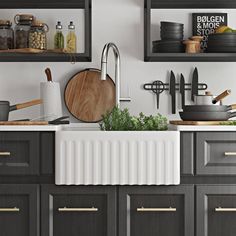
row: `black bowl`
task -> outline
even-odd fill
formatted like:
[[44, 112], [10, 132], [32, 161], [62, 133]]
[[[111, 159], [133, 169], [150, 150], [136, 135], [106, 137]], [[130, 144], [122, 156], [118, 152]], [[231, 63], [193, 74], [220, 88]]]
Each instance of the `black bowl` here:
[[176, 22], [161, 21], [161, 23], [160, 21], [161, 26], [168, 27], [184, 27], [184, 24]]

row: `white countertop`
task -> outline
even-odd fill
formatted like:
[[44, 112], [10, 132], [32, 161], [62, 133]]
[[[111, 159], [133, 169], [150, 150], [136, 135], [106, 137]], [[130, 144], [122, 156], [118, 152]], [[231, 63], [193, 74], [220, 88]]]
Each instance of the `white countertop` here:
[[[17, 125], [0, 125], [0, 132], [3, 131], [59, 131], [63, 129], [64, 128], [68, 129], [91, 130], [89, 129], [95, 130], [99, 130], [99, 125], [96, 123], [72, 123], [69, 125], [27, 125], [23, 126]], [[169, 126], [169, 130], [172, 131], [236, 131], [236, 126], [218, 125], [211, 126], [207, 126], [179, 125], [174, 125], [170, 124]]]
[[0, 132], [3, 131], [56, 131], [60, 129], [60, 126], [58, 125], [0, 125]]
[[170, 124], [169, 126], [169, 130], [180, 131], [236, 131], [236, 126], [232, 125], [214, 125], [210, 126], [198, 125], [174, 125]]
[[98, 123], [72, 123], [68, 125], [0, 125], [0, 132], [3, 131], [59, 131], [63, 129], [63, 128], [70, 129], [76, 129], [87, 130], [92, 129], [99, 130], [99, 126]]

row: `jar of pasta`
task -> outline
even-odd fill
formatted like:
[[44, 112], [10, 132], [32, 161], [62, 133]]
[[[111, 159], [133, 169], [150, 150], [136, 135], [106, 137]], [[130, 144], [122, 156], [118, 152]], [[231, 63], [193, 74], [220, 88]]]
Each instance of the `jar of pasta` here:
[[6, 20], [0, 20], [0, 50], [4, 50], [13, 49], [14, 47], [14, 32], [11, 26], [12, 26], [12, 23], [10, 21]]
[[47, 33], [49, 30], [49, 29], [48, 25], [42, 22], [38, 21], [34, 21], [31, 26], [29, 34], [29, 47], [31, 48], [45, 50], [47, 49]]

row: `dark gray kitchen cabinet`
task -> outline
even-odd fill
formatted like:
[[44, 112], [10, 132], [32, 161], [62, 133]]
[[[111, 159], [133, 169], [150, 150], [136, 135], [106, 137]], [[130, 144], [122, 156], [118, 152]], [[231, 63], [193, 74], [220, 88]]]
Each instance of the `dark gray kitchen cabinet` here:
[[39, 140], [40, 136], [39, 132], [0, 132], [0, 175], [39, 175], [39, 159], [40, 155]]
[[25, 185], [17, 184], [1, 185], [0, 183], [0, 236], [39, 236], [39, 193], [39, 189], [37, 185]]
[[182, 132], [180, 138], [181, 136], [181, 144], [180, 148], [181, 152], [181, 175], [194, 175], [194, 132]]
[[89, 186], [66, 186], [42, 185], [41, 202], [42, 211], [41, 214], [41, 228], [42, 236], [66, 236], [64, 235], [73, 236], [115, 236], [116, 234], [116, 188], [111, 186], [107, 187]]
[[197, 186], [197, 215], [196, 236], [235, 236], [236, 234], [236, 185], [207, 185], [203, 186], [199, 185], [201, 186]]
[[183, 185], [181, 186], [154, 186], [150, 187], [146, 186], [130, 187], [121, 187], [119, 190], [119, 236], [168, 236], [194, 236], [194, 189], [192, 185]]
[[196, 171], [197, 175], [236, 175], [236, 132], [197, 132], [196, 137]]

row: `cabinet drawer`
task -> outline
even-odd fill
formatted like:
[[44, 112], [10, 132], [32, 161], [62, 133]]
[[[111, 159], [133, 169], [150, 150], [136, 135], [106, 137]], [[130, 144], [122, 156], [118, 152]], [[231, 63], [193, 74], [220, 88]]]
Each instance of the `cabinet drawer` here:
[[236, 185], [218, 185], [212, 186], [197, 186], [197, 226], [196, 228], [197, 232], [196, 236], [224, 236], [222, 235], [232, 236], [236, 235]]
[[139, 187], [121, 187], [119, 194], [119, 236], [141, 236], [145, 235], [152, 236], [194, 236], [194, 193], [193, 186], [187, 185], [182, 186], [168, 187], [149, 187], [145, 186]]
[[196, 136], [196, 163], [197, 161], [196, 171], [198, 175], [236, 175], [236, 132], [199, 132]]
[[77, 187], [64, 187], [51, 185], [42, 186], [42, 217], [41, 219], [42, 235], [47, 236], [66, 236], [64, 235], [76, 236], [80, 235], [85, 236], [111, 236], [116, 235], [116, 192], [114, 187], [89, 187], [85, 186]]
[[0, 175], [34, 175], [39, 174], [39, 132], [0, 132]]
[[37, 207], [38, 209], [38, 189], [37, 185], [21, 185], [0, 185], [0, 235], [5, 236], [11, 236], [15, 235], [20, 236], [39, 236], [38, 228], [38, 217], [39, 213]]

